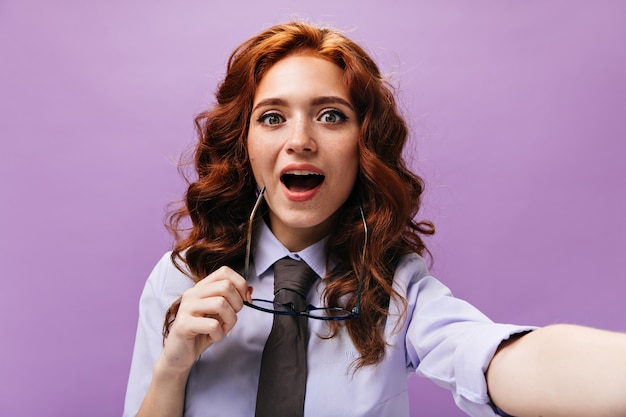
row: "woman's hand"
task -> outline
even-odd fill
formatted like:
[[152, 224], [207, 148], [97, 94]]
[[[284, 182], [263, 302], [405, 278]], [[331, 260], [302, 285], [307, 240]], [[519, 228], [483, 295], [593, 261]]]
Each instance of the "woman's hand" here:
[[251, 301], [252, 287], [249, 287], [243, 277], [228, 267], [222, 267], [203, 279], [183, 294], [178, 312], [172, 325], [162, 353], [159, 359], [160, 365], [172, 370], [188, 371], [202, 352], [229, 333], [237, 321], [237, 314], [243, 307], [243, 300]]
[[237, 320], [237, 314], [243, 307], [243, 300], [251, 301], [252, 287], [249, 287], [243, 277], [228, 267], [223, 267], [206, 277], [183, 294], [178, 312], [172, 325], [164, 347], [154, 366], [153, 378], [137, 416], [163, 417], [183, 416], [185, 386], [190, 369], [201, 353], [214, 343], [222, 339], [234, 326]]

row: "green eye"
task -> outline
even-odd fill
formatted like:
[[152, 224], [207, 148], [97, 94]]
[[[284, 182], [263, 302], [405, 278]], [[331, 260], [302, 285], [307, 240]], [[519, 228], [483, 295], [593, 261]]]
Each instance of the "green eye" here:
[[284, 122], [284, 118], [278, 114], [276, 113], [266, 113], [268, 114], [264, 114], [257, 120], [261, 123], [268, 125], [277, 125], [283, 122]]
[[281, 121], [279, 116], [275, 115], [272, 115], [267, 118], [267, 123], [270, 124], [274, 125], [275, 124], [279, 124]]
[[341, 112], [335, 109], [331, 109], [323, 112], [319, 119], [322, 122], [330, 124], [335, 124], [340, 123], [348, 119], [347, 118], [342, 112]]
[[328, 123], [334, 123], [336, 122], [338, 118], [336, 114], [330, 113], [328, 113], [323, 116], [323, 120]]

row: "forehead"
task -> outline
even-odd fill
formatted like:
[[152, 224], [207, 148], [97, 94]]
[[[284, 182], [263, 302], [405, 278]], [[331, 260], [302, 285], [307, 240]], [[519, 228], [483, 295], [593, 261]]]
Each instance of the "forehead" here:
[[343, 71], [338, 65], [326, 59], [316, 56], [303, 54], [289, 56], [280, 60], [270, 67], [261, 79], [256, 90], [254, 102], [270, 97], [299, 97], [333, 95], [339, 96], [349, 101], [349, 90], [344, 80]]

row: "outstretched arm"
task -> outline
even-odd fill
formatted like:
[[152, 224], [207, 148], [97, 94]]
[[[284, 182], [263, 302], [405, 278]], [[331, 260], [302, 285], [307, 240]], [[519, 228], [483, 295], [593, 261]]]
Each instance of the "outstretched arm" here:
[[508, 414], [519, 417], [626, 417], [626, 334], [572, 325], [552, 325], [532, 332], [510, 342], [505, 342], [493, 358], [487, 372], [487, 382], [490, 395], [494, 403]]

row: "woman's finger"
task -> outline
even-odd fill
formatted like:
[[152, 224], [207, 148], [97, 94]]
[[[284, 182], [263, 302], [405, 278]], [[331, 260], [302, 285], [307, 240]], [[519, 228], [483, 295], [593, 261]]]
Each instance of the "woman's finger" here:
[[232, 269], [226, 266], [224, 266], [205, 277], [194, 286], [200, 288], [210, 287], [212, 283], [226, 280], [230, 282], [235, 290], [237, 291], [242, 299], [245, 299], [249, 292], [247, 283], [241, 275]]
[[189, 300], [184, 306], [181, 304], [182, 311], [179, 310], [179, 315], [181, 320], [188, 316], [191, 317], [209, 317], [218, 320], [225, 332], [229, 331], [235, 324], [237, 320], [237, 311], [227, 299], [223, 297], [218, 296], [206, 298], [196, 299]]

